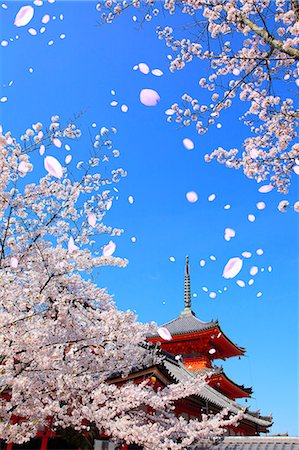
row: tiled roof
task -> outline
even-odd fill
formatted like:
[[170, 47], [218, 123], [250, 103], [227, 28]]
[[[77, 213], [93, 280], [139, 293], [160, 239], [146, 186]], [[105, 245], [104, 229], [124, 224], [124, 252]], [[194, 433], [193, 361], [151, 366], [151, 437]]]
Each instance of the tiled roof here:
[[233, 437], [226, 437], [222, 443], [215, 447], [214, 446], [215, 450], [299, 450], [299, 437], [279, 436], [256, 437], [246, 436], [235, 436]]
[[180, 316], [173, 320], [163, 325], [165, 327], [169, 330], [172, 335], [197, 332], [217, 326], [218, 322], [211, 321], [209, 322], [204, 322], [198, 319], [191, 310], [184, 310], [180, 315]]
[[[221, 408], [227, 408], [231, 412], [237, 414], [243, 407], [236, 402], [230, 399], [213, 388], [206, 383], [198, 396], [217, 406]], [[181, 362], [177, 361], [168, 356], [160, 363], [166, 370], [172, 379], [177, 382], [182, 381], [186, 381], [191, 378], [195, 376], [192, 372], [188, 371]], [[272, 422], [272, 416], [262, 416], [258, 413], [254, 412], [246, 411], [244, 415], [244, 419], [254, 423], [262, 427], [267, 427], [271, 426]]]

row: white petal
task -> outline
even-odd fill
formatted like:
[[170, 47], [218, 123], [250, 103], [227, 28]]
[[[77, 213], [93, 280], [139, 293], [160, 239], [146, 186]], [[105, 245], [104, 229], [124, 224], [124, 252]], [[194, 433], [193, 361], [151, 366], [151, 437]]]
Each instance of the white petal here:
[[255, 216], [252, 214], [248, 214], [248, 219], [250, 222], [254, 222], [255, 220]]
[[68, 154], [65, 158], [65, 164], [69, 164], [70, 163], [72, 159], [72, 155]]
[[272, 266], [268, 266], [268, 271], [271, 272], [272, 272], [273, 268], [272, 270]]
[[258, 202], [256, 205], [257, 209], [262, 210], [266, 207], [266, 204], [263, 202]]
[[57, 159], [51, 156], [46, 156], [44, 160], [44, 166], [48, 173], [53, 176], [57, 178], [62, 178], [63, 174], [62, 166], [61, 165]]
[[172, 340], [172, 338], [171, 334], [167, 328], [165, 327], [159, 327], [157, 330], [158, 333], [161, 338], [168, 341]]
[[229, 208], [230, 210], [231, 206], [230, 204], [226, 204], [224, 207], [224, 209], [228, 210]]
[[299, 165], [295, 165], [293, 168], [294, 172], [298, 175], [299, 175]]
[[194, 144], [192, 140], [188, 138], [184, 138], [183, 140], [183, 144], [186, 149], [189, 150], [193, 150], [194, 148]]
[[216, 349], [212, 348], [209, 350], [210, 355], [211, 354], [215, 354], [216, 353]]
[[165, 114], [170, 116], [176, 113], [175, 112], [175, 111], [171, 109], [167, 109], [165, 112]]
[[[106, 202], [105, 206], [107, 211], [110, 210], [113, 204], [112, 200], [110, 199]], [[118, 197], [115, 198], [118, 199]]]
[[147, 64], [143, 63], [139, 63], [138, 66], [139, 69], [141, 73], [146, 74], [148, 74], [150, 71], [149, 66]]
[[116, 244], [112, 241], [110, 241], [107, 245], [103, 247], [103, 253], [102, 251], [103, 256], [110, 256], [115, 252], [116, 248]]
[[240, 70], [238, 68], [234, 68], [233, 71], [233, 73], [235, 76], [239, 76], [240, 74]]
[[72, 236], [69, 238], [68, 245], [68, 252], [71, 253], [79, 248], [75, 245], [73, 237]]
[[14, 25], [18, 27], [25, 26], [30, 22], [33, 17], [34, 13], [34, 10], [32, 6], [26, 5], [28, 6], [25, 6], [21, 7], [17, 14], [15, 18]]
[[212, 298], [216, 298], [217, 294], [214, 292], [210, 292], [209, 297]]
[[258, 249], [256, 252], [256, 254], [260, 256], [264, 253], [262, 249]]
[[254, 285], [254, 279], [250, 279], [248, 282], [248, 284], [250, 287], [253, 283]]
[[128, 107], [127, 105], [123, 104], [121, 107], [121, 111], [125, 113], [127, 112], [129, 108]]
[[55, 138], [53, 139], [53, 143], [57, 148], [61, 148], [62, 144], [61, 140], [57, 138]]
[[88, 216], [88, 222], [90, 226], [94, 227], [96, 224], [97, 218], [96, 220], [96, 215], [93, 213], [89, 213]]
[[45, 14], [42, 18], [42, 22], [43, 24], [47, 24], [48, 23], [50, 19], [50, 15], [49, 14]]
[[211, 255], [210, 258], [212, 261], [216, 261], [216, 257], [213, 255]]
[[196, 192], [194, 191], [190, 191], [186, 193], [186, 197], [187, 199], [190, 203], [194, 203], [197, 202], [198, 198], [198, 196]]
[[128, 202], [131, 204], [135, 203], [134, 202], [134, 200], [133, 196], [129, 196], [128, 198]]
[[15, 269], [18, 267], [18, 260], [17, 258], [13, 256], [13, 257], [10, 258], [10, 266]]
[[0, 100], [3, 104], [4, 103], [9, 99], [5, 96], [4, 96], [3, 97], [2, 96]]
[[202, 286], [202, 290], [205, 292], [208, 292], [208, 288], [204, 286], [203, 288]]
[[233, 278], [241, 271], [243, 264], [243, 263], [242, 259], [238, 257], [236, 257], [229, 259], [229, 260], [225, 266], [223, 272], [222, 276], [227, 279]]
[[257, 190], [261, 193], [267, 193], [271, 191], [273, 191], [271, 190], [275, 187], [274, 186], [270, 184], [268, 185], [264, 185], [262, 186]]
[[262, 292], [258, 292], [257, 295], [258, 299], [259, 298], [262, 296]]
[[158, 93], [154, 90], [150, 89], [142, 89], [140, 92], [140, 102], [146, 106], [155, 106], [159, 103], [160, 99], [160, 97]]
[[200, 263], [199, 263], [201, 267], [204, 267], [206, 263], [205, 260], [200, 260]]
[[168, 259], [172, 262], [175, 262], [175, 257], [172, 256]]
[[211, 194], [208, 198], [208, 202], [209, 200], [210, 202], [215, 200], [216, 196], [215, 194]]
[[254, 267], [251, 267], [250, 271], [250, 275], [253, 276], [255, 276], [258, 272], [258, 267], [256, 266], [252, 266]]
[[42, 144], [40, 147], [39, 152], [41, 156], [45, 153], [45, 146]]
[[37, 35], [37, 30], [33, 28], [29, 28], [28, 30], [29, 34], [31, 34], [33, 36]]
[[238, 280], [235, 282], [239, 285], [237, 286], [244, 287], [245, 287], [245, 282], [242, 280]]
[[18, 166], [18, 171], [23, 173], [27, 173], [30, 169], [30, 165], [26, 162], [25, 161], [21, 161]]
[[159, 77], [163, 75], [163, 71], [162, 71], [159, 69], [153, 69], [152, 72], [152, 74]]
[[137, 238], [133, 236], [132, 238], [131, 236], [131, 240], [134, 244], [135, 243], [137, 239], [135, 239]]

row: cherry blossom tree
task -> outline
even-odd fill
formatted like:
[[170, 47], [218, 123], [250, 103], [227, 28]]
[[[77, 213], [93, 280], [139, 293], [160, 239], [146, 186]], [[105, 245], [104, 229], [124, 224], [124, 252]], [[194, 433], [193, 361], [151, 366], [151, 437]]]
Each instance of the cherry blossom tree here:
[[140, 324], [133, 313], [119, 311], [106, 291], [96, 286], [88, 277], [93, 271], [106, 266], [125, 266], [127, 261], [113, 255], [116, 250], [115, 237], [120, 235], [123, 230], [105, 225], [103, 221], [113, 202], [112, 186], [127, 174], [123, 169], [109, 169], [110, 159], [119, 155], [113, 148], [111, 137], [116, 130], [103, 127], [94, 138], [89, 160], [72, 166], [70, 153], [63, 166], [55, 155], [63, 145], [70, 151], [69, 141], [80, 139], [81, 133], [74, 122], [62, 127], [58, 116], [53, 116], [48, 129], [38, 122], [28, 129], [19, 142], [9, 132], [0, 134], [0, 331], [0, 438], [8, 442], [22, 443], [34, 437], [38, 430], [49, 427], [67, 435], [71, 430], [81, 436], [81, 449], [90, 448], [95, 429], [121, 442], [136, 443], [148, 449], [182, 449], [202, 441], [207, 446], [221, 436], [225, 427], [236, 423], [243, 413], [231, 417], [226, 410], [214, 416], [203, 416], [201, 421], [189, 421], [174, 414], [174, 402], [179, 399], [198, 394], [205, 382], [200, 378], [172, 385], [157, 391], [148, 379], [139, 384], [123, 383], [118, 387], [110, 381], [114, 376], [126, 377], [130, 372], [157, 363], [162, 356], [146, 345], [146, 335], [157, 330], [155, 324]]
[[[182, 70], [193, 60], [200, 60], [203, 73], [199, 80], [199, 87], [207, 92], [203, 95], [184, 93], [180, 102], [174, 104], [167, 110], [168, 120], [186, 127], [194, 124], [199, 135], [206, 133], [212, 127], [221, 127], [221, 117], [225, 111], [233, 106], [242, 113], [240, 118], [247, 128], [247, 136], [238, 148], [225, 149], [219, 146], [209, 155], [204, 156], [207, 162], [215, 159], [230, 168], [242, 169], [247, 177], [254, 178], [259, 182], [265, 180], [270, 180], [269, 189], [275, 187], [282, 193], [288, 192], [292, 176], [299, 175], [299, 145], [295, 140], [297, 135], [298, 105], [295, 100], [298, 94], [299, 80], [298, 72], [299, 56], [299, 0], [153, 0], [107, 0], [104, 4], [100, 1], [97, 6], [104, 22], [110, 23], [129, 7], [135, 8], [141, 23], [149, 21], [159, 15], [169, 15], [169, 25], [164, 27], [157, 26], [157, 36], [174, 52], [170, 64], [170, 71]], [[174, 26], [179, 22], [171, 18], [182, 16], [183, 27]], [[298, 213], [299, 205], [297, 201], [295, 209]]]

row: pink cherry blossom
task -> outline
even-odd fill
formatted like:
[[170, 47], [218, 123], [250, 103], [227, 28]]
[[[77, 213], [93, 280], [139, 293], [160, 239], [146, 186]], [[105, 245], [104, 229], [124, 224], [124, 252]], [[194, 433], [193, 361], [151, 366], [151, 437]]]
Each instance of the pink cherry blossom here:
[[161, 338], [168, 341], [172, 340], [172, 338], [171, 334], [167, 328], [165, 327], [159, 327], [157, 330], [158, 333]]
[[230, 258], [226, 265], [225, 265], [222, 276], [227, 279], [233, 278], [241, 271], [243, 264], [243, 263], [242, 259], [238, 257], [233, 257], [235, 258]]
[[140, 102], [146, 106], [155, 106], [159, 103], [160, 99], [160, 97], [158, 93], [155, 90], [151, 89], [142, 89], [140, 92]]
[[57, 178], [62, 178], [63, 174], [62, 166], [61, 165], [57, 159], [51, 156], [46, 156], [44, 160], [44, 166], [48, 173], [53, 176]]
[[188, 202], [193, 203], [197, 202], [198, 200], [198, 196], [196, 192], [194, 191], [190, 191], [186, 193], [186, 197], [188, 201]]
[[19, 10], [16, 16], [14, 21], [14, 25], [18, 27], [25, 26], [30, 22], [33, 17], [34, 13], [34, 10], [32, 6], [28, 5], [24, 6], [22, 6]]
[[103, 256], [112, 256], [116, 249], [116, 245], [113, 241], [109, 241], [109, 243], [105, 246], [103, 248]]

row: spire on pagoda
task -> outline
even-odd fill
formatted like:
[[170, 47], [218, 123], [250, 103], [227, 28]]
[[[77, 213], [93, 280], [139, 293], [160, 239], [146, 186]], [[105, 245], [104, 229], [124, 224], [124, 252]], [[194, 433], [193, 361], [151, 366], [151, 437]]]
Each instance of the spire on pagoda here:
[[184, 288], [184, 305], [185, 307], [181, 314], [190, 314], [195, 315], [191, 308], [191, 292], [190, 277], [189, 258], [190, 257], [186, 256], [185, 269]]

